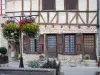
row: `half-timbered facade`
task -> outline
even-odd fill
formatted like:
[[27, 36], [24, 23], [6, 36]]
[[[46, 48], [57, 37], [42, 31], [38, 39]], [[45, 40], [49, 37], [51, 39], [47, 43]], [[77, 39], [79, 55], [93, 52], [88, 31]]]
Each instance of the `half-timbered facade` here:
[[39, 39], [34, 39], [24, 35], [23, 38], [23, 56], [24, 54], [25, 58], [35, 56], [33, 55], [38, 55], [42, 53], [45, 54], [45, 57], [62, 58], [67, 58], [67, 56], [74, 56], [81, 55], [78, 57], [82, 57], [87, 54], [91, 56], [89, 57], [96, 60], [97, 58], [98, 53], [97, 44], [98, 43], [97, 40], [97, 0], [6, 0], [6, 15], [11, 16], [30, 15], [40, 15], [34, 17], [36, 22], [38, 22], [40, 25], [40, 35]]

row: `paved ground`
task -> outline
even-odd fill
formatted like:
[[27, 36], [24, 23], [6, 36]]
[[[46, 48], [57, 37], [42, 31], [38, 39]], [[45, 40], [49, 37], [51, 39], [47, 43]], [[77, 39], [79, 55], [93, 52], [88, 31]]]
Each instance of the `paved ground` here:
[[[71, 67], [70, 64], [62, 64], [61, 67], [61, 71], [63, 74], [64, 75], [95, 75], [95, 74], [98, 70], [100, 73], [100, 68], [95, 66], [96, 67], [89, 67], [82, 65], [78, 65], [75, 67]], [[9, 65], [5, 67], [19, 67], [19, 62], [18, 61], [16, 62], [11, 62], [7, 64]], [[27, 68], [27, 65], [25, 65], [25, 68]]]
[[100, 68], [96, 67], [66, 67], [66, 68], [61, 71], [65, 74], [63, 75], [95, 75], [98, 70], [100, 73]]

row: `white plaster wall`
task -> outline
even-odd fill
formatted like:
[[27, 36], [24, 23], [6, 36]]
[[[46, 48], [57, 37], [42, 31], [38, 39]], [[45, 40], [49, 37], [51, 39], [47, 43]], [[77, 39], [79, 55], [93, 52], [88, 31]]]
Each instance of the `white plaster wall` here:
[[[78, 0], [78, 9], [82, 11], [86, 11], [87, 9], [87, 0]], [[64, 10], [64, 0], [56, 0], [56, 10]], [[97, 0], [89, 0], [89, 10], [97, 10]], [[42, 0], [39, 1], [41, 1], [41, 6], [40, 4], [41, 7], [41, 11], [42, 9]]]
[[8, 0], [10, 1], [5, 0], [7, 1], [6, 4], [6, 12], [19, 11], [23, 10], [22, 9], [22, 5], [21, 2], [22, 4], [21, 0]]
[[3, 37], [1, 24], [5, 22], [6, 20], [7, 19], [2, 17], [5, 15], [1, 15], [3, 16], [0, 16], [0, 47], [4, 47], [8, 48], [8, 44], [7, 40]]
[[32, 10], [38, 10], [39, 6], [38, 8], [38, 1], [40, 0], [32, 0]]
[[[15, 11], [13, 10], [17, 11], [20, 11], [22, 6], [21, 4], [21, 0], [10, 0], [12, 1], [8, 1], [7, 4], [7, 10], [5, 11]], [[87, 0], [78, 0], [78, 9], [84, 11], [88, 10], [87, 9]], [[56, 10], [64, 10], [64, 0], [56, 0]], [[89, 10], [97, 10], [97, 0], [89, 0]], [[38, 8], [38, 0], [32, 0], [32, 10], [38, 10], [39, 6]], [[25, 2], [24, 7], [25, 5], [24, 10], [30, 10], [30, 0], [24, 0], [24, 4]], [[40, 10], [42, 10], [42, 0], [40, 0]]]
[[89, 6], [89, 10], [97, 10], [97, 0], [89, 0], [89, 4], [90, 2]]
[[30, 1], [28, 0], [24, 0], [24, 11], [29, 11], [30, 9]]
[[11, 11], [15, 10], [14, 9], [14, 6], [13, 1], [9, 1], [5, 0], [7, 1], [6, 4], [6, 12]]
[[2, 32], [2, 28], [0, 26], [0, 47], [6, 47], [8, 50], [8, 42], [3, 36]]
[[[21, 0], [14, 0], [16, 1], [11, 1], [7, 2], [7, 7], [6, 11], [21, 11], [22, 9]], [[86, 11], [87, 9], [87, 0], [78, 0], [78, 9], [81, 11]], [[89, 10], [91, 10], [96, 11], [97, 9], [97, 0], [89, 0]], [[56, 0], [56, 10], [64, 10], [64, 0]], [[64, 12], [60, 12], [59, 15], [59, 23], [66, 23], [66, 13]], [[24, 0], [24, 11], [29, 11], [30, 9], [30, 0]], [[38, 0], [32, 0], [32, 10], [35, 11], [33, 10], [38, 10], [39, 6], [38, 8]], [[71, 13], [73, 12], [69, 12], [68, 15], [68, 22], [70, 22], [73, 17], [74, 16], [76, 12]], [[85, 23], [86, 23], [86, 13], [85, 12], [81, 13], [83, 12], [79, 13]], [[89, 24], [91, 22], [96, 13], [89, 13]], [[42, 13], [43, 17], [46, 23], [47, 21], [47, 13], [43, 12], [45, 13]], [[54, 16], [53, 17], [54, 13], [50, 13], [49, 17], [50, 16], [49, 20], [50, 19], [51, 20]], [[42, 10], [42, 0], [40, 0], [40, 10]], [[80, 18], [78, 16], [79, 19], [78, 20], [79, 24], [82, 24], [82, 22]], [[76, 23], [76, 16], [73, 21], [72, 22], [72, 23]], [[28, 12], [23, 13], [26, 15], [30, 15], [30, 13]], [[40, 18], [40, 22], [44, 23], [45, 22], [41, 19], [43, 18]], [[96, 18], [94, 22], [92, 23], [95, 24], [97, 23], [96, 19], [97, 20]], [[16, 15], [22, 15], [19, 13], [15, 13], [17, 14], [13, 14]], [[56, 22], [56, 18], [53, 22], [54, 24]], [[32, 14], [34, 15], [33, 11]]]
[[80, 10], [84, 10], [83, 11], [87, 10], [87, 5], [86, 7], [87, 3], [87, 0], [78, 0], [78, 7], [79, 5], [78, 9]]
[[56, 10], [64, 10], [64, 0], [56, 0]]

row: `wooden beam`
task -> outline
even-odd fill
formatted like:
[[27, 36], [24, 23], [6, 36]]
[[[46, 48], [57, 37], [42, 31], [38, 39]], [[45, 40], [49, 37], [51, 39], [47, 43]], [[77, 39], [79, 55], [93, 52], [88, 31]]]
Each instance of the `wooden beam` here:
[[59, 19], [59, 12], [55, 12], [57, 13], [57, 17], [56, 22], [58, 25]]
[[[38, 11], [40, 11], [40, 0], [38, 0]], [[40, 12], [38, 12], [38, 16], [39, 14], [38, 19], [38, 23], [40, 23]]]
[[80, 13], [76, 12], [76, 23], [79, 28], [78, 19], [78, 14]]
[[[30, 0], [30, 11], [32, 11], [32, 0]], [[30, 12], [30, 15], [32, 15], [32, 12]]]
[[38, 0], [38, 11], [40, 11], [40, 0]]
[[24, 0], [22, 0], [22, 10], [21, 14], [24, 15], [24, 11], [23, 13], [24, 9]]
[[[73, 11], [61, 10], [55, 11], [57, 10], [49, 10], [51, 11], [47, 10], [49, 11], [45, 10], [37, 11], [33, 10], [35, 11], [24, 11], [25, 12], [74, 12], [72, 13], [78, 12], [89, 13], [98, 12], [96, 11], [91, 11], [93, 10], [89, 11]], [[19, 13], [23, 11], [14, 11], [15, 12], [5, 12], [8, 13]]]
[[[89, 13], [87, 12], [86, 17], [86, 22], [88, 25], [89, 21]], [[87, 0], [87, 10], [88, 12], [89, 10], [89, 0]]]

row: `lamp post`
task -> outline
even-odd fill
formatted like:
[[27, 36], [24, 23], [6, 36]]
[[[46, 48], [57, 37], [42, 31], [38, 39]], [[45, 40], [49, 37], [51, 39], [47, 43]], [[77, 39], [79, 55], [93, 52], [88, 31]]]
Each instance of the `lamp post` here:
[[[20, 28], [20, 35], [19, 39], [20, 47], [20, 59], [19, 66], [20, 68], [24, 68], [23, 59], [23, 33], [21, 27]], [[2, 17], [4, 18], [8, 18], [15, 19], [18, 23], [19, 27], [20, 25], [20, 23], [19, 23], [22, 19], [23, 21], [23, 17], [27, 17], [25, 18], [30, 17], [31, 18], [33, 16], [39, 16], [37, 15], [30, 15], [28, 16], [12, 16]], [[17, 19], [15, 18], [18, 17], [20, 18], [20, 21]]]

